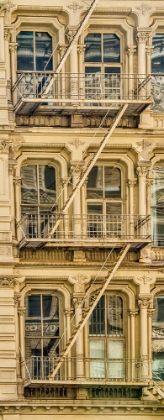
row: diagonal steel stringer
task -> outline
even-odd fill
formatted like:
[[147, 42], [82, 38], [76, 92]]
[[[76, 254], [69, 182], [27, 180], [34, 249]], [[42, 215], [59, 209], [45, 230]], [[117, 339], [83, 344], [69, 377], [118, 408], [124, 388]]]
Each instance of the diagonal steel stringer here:
[[104, 281], [102, 285], [102, 288], [99, 289], [97, 293], [95, 292], [93, 297], [94, 299], [90, 304], [88, 309], [85, 313], [78, 325], [75, 329], [73, 333], [65, 347], [61, 353], [57, 362], [51, 374], [50, 375], [49, 379], [53, 379], [57, 373], [65, 359], [71, 348], [75, 342], [78, 336], [82, 330], [97, 304], [101, 297], [104, 293], [113, 276], [119, 267], [121, 263], [128, 251], [131, 245], [129, 242], [123, 249], [122, 249], [120, 253], [117, 261], [113, 269], [108, 277]]
[[83, 184], [87, 177], [90, 171], [94, 165], [104, 148], [112, 134], [117, 125], [125, 111], [128, 106], [128, 103], [123, 105], [117, 114], [114, 120], [112, 125], [103, 139], [100, 144], [96, 152], [91, 160], [88, 164], [81, 178], [78, 182], [73, 190], [72, 194], [70, 196], [64, 206], [61, 210], [56, 222], [54, 226], [47, 236], [47, 241], [53, 235], [60, 223], [62, 217], [66, 212], [70, 206], [74, 199], [77, 193]]

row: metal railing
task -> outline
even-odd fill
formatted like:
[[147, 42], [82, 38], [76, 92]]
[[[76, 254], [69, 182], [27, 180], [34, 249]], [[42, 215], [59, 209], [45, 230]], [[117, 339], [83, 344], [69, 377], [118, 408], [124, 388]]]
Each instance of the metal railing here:
[[[92, 382], [119, 382], [138, 382], [143, 381], [142, 370], [143, 362], [139, 359], [119, 359], [115, 358], [111, 359], [69, 357], [64, 360], [62, 366], [55, 377], [52, 379], [55, 381], [72, 381], [77, 380], [78, 376], [78, 370], [80, 365], [80, 380]], [[57, 357], [33, 356], [26, 361], [26, 379], [33, 380], [33, 381], [40, 380], [49, 380], [55, 364], [57, 363]], [[149, 369], [151, 373], [151, 361], [149, 361]], [[133, 378], [131, 373], [133, 370]]]
[[[112, 214], [104, 215], [90, 214], [85, 216], [77, 215], [72, 216], [62, 215], [60, 224], [57, 230], [53, 235], [52, 239], [55, 241], [61, 241], [66, 239], [71, 240], [83, 240], [87, 241], [96, 240], [105, 240], [109, 241], [115, 239], [127, 240], [146, 239], [150, 237], [150, 216], [131, 215], [122, 215]], [[55, 223], [58, 215], [47, 214], [25, 214], [21, 220], [17, 224], [17, 228], [19, 229], [20, 239], [36, 239], [47, 238]]]
[[[114, 101], [139, 100], [143, 101], [149, 99], [151, 94], [152, 82], [154, 87], [155, 76], [153, 75], [146, 76], [141, 74], [107, 73], [96, 72], [86, 73], [62, 73], [54, 75], [53, 71], [44, 71], [40, 72], [30, 71], [17, 72], [17, 80], [12, 89], [13, 93], [16, 90], [15, 105], [22, 97], [28, 101], [36, 100], [36, 99], [42, 103], [50, 104], [52, 103], [58, 105], [64, 103], [71, 106], [72, 102], [83, 105], [90, 106], [96, 106], [99, 104], [105, 106]], [[46, 89], [52, 79], [53, 80], [51, 87], [46, 94]]]

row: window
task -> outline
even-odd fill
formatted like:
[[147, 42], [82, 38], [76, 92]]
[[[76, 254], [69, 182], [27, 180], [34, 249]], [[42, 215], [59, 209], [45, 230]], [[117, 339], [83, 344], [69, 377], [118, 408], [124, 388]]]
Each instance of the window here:
[[154, 48], [153, 47], [152, 56], [152, 73], [164, 73], [164, 34], [156, 34], [152, 39], [152, 44]]
[[114, 295], [112, 296], [106, 295], [101, 297], [101, 298], [93, 312], [90, 319], [89, 330], [90, 367], [90, 378], [124, 378], [125, 374], [124, 357], [124, 347], [123, 324], [123, 302], [121, 297]]
[[55, 215], [56, 207], [55, 209], [56, 191], [56, 177], [55, 168], [51, 166], [47, 165], [28, 165], [21, 168], [21, 209], [22, 217], [25, 218], [26, 228], [26, 236], [33, 238], [40, 237], [44, 237], [51, 229], [54, 223]]
[[152, 73], [154, 73], [154, 75], [151, 79], [151, 91], [152, 95], [153, 103], [150, 108], [155, 112], [162, 113], [164, 112], [164, 99], [163, 82], [164, 64], [164, 34], [157, 34], [152, 38], [152, 43], [154, 48], [152, 52]]
[[152, 324], [152, 356], [153, 364], [152, 368], [153, 372], [153, 379], [157, 381], [164, 380], [164, 296], [158, 296], [154, 298], [154, 307], [155, 311], [153, 315]]
[[90, 237], [94, 237], [111, 236], [117, 237], [121, 235], [121, 219], [122, 209], [121, 186], [121, 173], [120, 169], [115, 167], [99, 166], [94, 166], [90, 172], [88, 177], [87, 190], [87, 200], [88, 234]]
[[52, 39], [50, 35], [46, 32], [38, 32], [22, 31], [17, 35], [16, 42], [18, 43], [17, 50], [17, 70], [36, 71], [52, 70]]
[[152, 228], [153, 232], [152, 233], [154, 246], [164, 246], [164, 166], [160, 166], [155, 168], [154, 167], [153, 174], [152, 197]]
[[[54, 359], [58, 356], [59, 350], [58, 346], [59, 338], [59, 302], [58, 297], [50, 294], [33, 294], [26, 297], [26, 307], [25, 330], [25, 357], [27, 362], [27, 366], [30, 370], [30, 373], [33, 379], [38, 379], [47, 377], [50, 373], [51, 363], [53, 368]], [[30, 364], [28, 364], [28, 360], [30, 360]]]
[[[50, 35], [46, 32], [21, 31], [17, 36], [16, 41], [18, 43], [17, 52], [17, 68], [19, 83], [19, 87], [18, 96], [22, 95], [26, 97], [36, 97], [41, 96], [51, 78], [51, 72], [53, 68], [52, 57], [52, 39]], [[49, 97], [52, 97], [52, 90], [49, 94]]]
[[120, 40], [117, 35], [113, 34], [89, 33], [85, 38], [84, 42], [86, 46], [85, 55], [85, 62], [90, 64], [85, 64], [86, 82], [86, 94], [88, 98], [97, 99], [119, 99], [121, 94], [120, 77]]

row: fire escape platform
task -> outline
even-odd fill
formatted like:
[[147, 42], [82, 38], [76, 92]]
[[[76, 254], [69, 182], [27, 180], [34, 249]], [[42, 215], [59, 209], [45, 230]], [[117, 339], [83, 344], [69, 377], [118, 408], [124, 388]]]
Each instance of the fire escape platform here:
[[38, 388], [41, 384], [48, 387], [57, 386], [67, 386], [71, 385], [75, 388], [84, 387], [99, 386], [104, 387], [102, 386], [127, 387], [141, 387], [143, 388], [148, 386], [149, 385], [149, 381], [143, 381], [136, 379], [131, 380], [127, 380], [119, 379], [119, 378], [111, 380], [112, 379], [92, 379], [94, 380], [88, 379], [77, 379], [79, 378], [71, 380], [69, 379], [64, 380], [58, 379], [54, 380], [46, 379], [36, 379], [38, 380], [30, 379], [31, 380], [26, 379], [24, 382], [24, 387], [34, 388]]
[[148, 105], [151, 105], [152, 101], [151, 99], [143, 100], [118, 100], [116, 101], [112, 100], [108, 100], [108, 104], [105, 106], [100, 104], [96, 104], [91, 106], [86, 106], [86, 104], [82, 105], [77, 105], [76, 102], [71, 106], [68, 104], [61, 105], [53, 104], [45, 104], [41, 101], [35, 101], [22, 98], [19, 104], [18, 110], [16, 111], [17, 115], [24, 116], [30, 115], [51, 116], [65, 116], [78, 115], [89, 116], [93, 115], [98, 116], [104, 116], [108, 111], [108, 117], [114, 117], [116, 116], [121, 105], [126, 104], [128, 101], [128, 106], [123, 116], [137, 116], [146, 109]]
[[130, 242], [131, 244], [130, 251], [137, 251], [141, 249], [145, 246], [151, 243], [151, 237], [144, 238], [138, 239], [121, 239], [117, 238], [99, 239], [95, 238], [89, 239], [81, 239], [76, 237], [71, 239], [63, 239], [33, 238], [23, 238], [19, 243], [19, 249], [28, 248], [39, 249], [40, 247], [45, 248], [53, 247], [56, 248], [80, 248], [78, 247], [87, 248], [106, 248], [110, 249], [114, 248], [119, 249], [121, 248]]

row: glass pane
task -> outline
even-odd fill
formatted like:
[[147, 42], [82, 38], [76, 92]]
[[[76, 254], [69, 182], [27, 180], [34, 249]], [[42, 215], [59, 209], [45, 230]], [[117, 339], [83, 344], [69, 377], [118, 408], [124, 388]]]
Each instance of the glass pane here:
[[52, 57], [51, 59], [52, 51], [52, 39], [50, 35], [48, 33], [44, 32], [36, 32], [35, 35], [35, 44], [36, 64], [36, 69], [37, 71], [48, 70], [52, 70]]
[[[124, 378], [125, 374], [125, 371], [124, 362], [119, 360], [111, 360], [108, 364], [108, 377], [111, 378]], [[122, 359], [123, 357], [123, 342], [121, 341], [108, 341], [108, 358], [111, 359]]]
[[[99, 67], [86, 67], [85, 70], [85, 95], [87, 99], [100, 99], [102, 95], [102, 89], [101, 72], [101, 68]], [[97, 105], [96, 103], [93, 104]]]
[[108, 358], [111, 359], [122, 359], [123, 357], [123, 341], [108, 341]]
[[111, 336], [122, 336], [123, 334], [123, 305], [122, 298], [118, 296], [106, 296], [107, 319], [107, 334]]
[[38, 203], [38, 197], [37, 178], [37, 166], [35, 165], [26, 165], [28, 166], [23, 166], [21, 169], [21, 200], [22, 204], [31, 203], [29, 204], [34, 204]]
[[121, 196], [121, 172], [118, 168], [110, 167], [105, 167], [105, 198], [120, 198]]
[[31, 295], [26, 297], [26, 316], [29, 317], [40, 317], [41, 315], [41, 308], [40, 299], [40, 295]]
[[51, 357], [53, 358], [57, 358], [59, 354], [59, 338], [55, 338], [49, 337], [50, 338], [46, 337], [48, 338], [44, 338], [43, 343], [43, 356]]
[[95, 308], [90, 318], [89, 327], [89, 334], [92, 335], [104, 335], [105, 333], [105, 296], [102, 296]]
[[87, 198], [94, 198], [94, 199], [103, 197], [103, 167], [99, 166], [94, 166], [91, 170], [89, 174], [87, 186]]
[[87, 206], [87, 228], [88, 236], [91, 237], [101, 237], [103, 233], [103, 225], [102, 208], [102, 204], [100, 203], [88, 203]]
[[43, 317], [43, 332], [44, 336], [59, 336], [59, 311], [58, 298], [55, 296], [47, 295], [43, 295], [42, 297]]
[[101, 62], [101, 34], [89, 34], [85, 37], [84, 44], [86, 45], [85, 54], [85, 62]]
[[[99, 341], [95, 340], [90, 340], [90, 358], [93, 359], [104, 359], [105, 354], [104, 347], [104, 341], [100, 340]], [[95, 360], [90, 362], [90, 377], [95, 378], [104, 378], [105, 376], [105, 365], [104, 361], [99, 360]]]
[[114, 34], [104, 34], [103, 37], [103, 55], [104, 53], [103, 61], [106, 62], [120, 62], [120, 39]]
[[17, 50], [17, 70], [34, 70], [34, 47], [33, 32], [28, 32], [24, 31], [26, 32], [21, 32], [17, 35], [16, 42], [18, 43]]
[[116, 216], [121, 215], [122, 211], [121, 212], [122, 204], [120, 203], [115, 202], [117, 203], [106, 203], [106, 214], [109, 215], [113, 215], [113, 217], [117, 217], [118, 222], [120, 220], [122, 220]]
[[154, 169], [153, 174], [152, 198], [152, 226], [153, 242], [155, 246], [164, 246], [164, 210], [163, 212], [164, 206], [164, 167], [161, 166]]
[[153, 361], [152, 362], [152, 376], [153, 380], [160, 381], [164, 381], [164, 340], [153, 340], [153, 350], [152, 357]]
[[53, 167], [46, 165], [39, 165], [39, 187], [40, 203], [43, 204], [54, 204], [56, 197], [56, 187], [55, 170]]
[[152, 52], [152, 73], [160, 73], [160, 72], [164, 73], [164, 34], [157, 34], [153, 37], [152, 42], [152, 44], [154, 48]]

